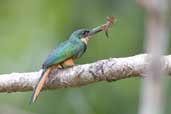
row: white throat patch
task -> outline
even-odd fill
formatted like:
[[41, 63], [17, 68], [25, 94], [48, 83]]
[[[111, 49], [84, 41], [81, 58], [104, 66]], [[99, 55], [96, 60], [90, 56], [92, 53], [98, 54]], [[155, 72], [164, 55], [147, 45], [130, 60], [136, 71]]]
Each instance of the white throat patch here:
[[81, 41], [87, 45], [88, 43], [89, 37], [85, 37], [87, 38], [82, 38]]

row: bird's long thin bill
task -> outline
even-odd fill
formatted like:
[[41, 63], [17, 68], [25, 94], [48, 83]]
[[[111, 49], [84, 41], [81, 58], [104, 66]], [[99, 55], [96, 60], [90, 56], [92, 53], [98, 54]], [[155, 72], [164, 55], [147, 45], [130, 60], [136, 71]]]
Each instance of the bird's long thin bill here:
[[92, 29], [89, 34], [91, 36], [96, 34], [104, 30], [101, 28], [103, 27], [99, 26], [97, 27]]
[[94, 28], [90, 31], [89, 36], [92, 36], [102, 31], [106, 32], [105, 33], [106, 37], [109, 38], [108, 31], [109, 30], [105, 31], [104, 31], [103, 26], [104, 25], [100, 26], [99, 26], [95, 28]]

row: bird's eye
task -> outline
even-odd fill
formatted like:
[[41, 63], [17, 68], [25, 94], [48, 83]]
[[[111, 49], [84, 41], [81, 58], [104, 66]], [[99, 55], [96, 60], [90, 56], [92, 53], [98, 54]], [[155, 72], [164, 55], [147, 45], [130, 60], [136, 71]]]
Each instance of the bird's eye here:
[[88, 31], [84, 31], [83, 30], [82, 35], [86, 35], [90, 32]]

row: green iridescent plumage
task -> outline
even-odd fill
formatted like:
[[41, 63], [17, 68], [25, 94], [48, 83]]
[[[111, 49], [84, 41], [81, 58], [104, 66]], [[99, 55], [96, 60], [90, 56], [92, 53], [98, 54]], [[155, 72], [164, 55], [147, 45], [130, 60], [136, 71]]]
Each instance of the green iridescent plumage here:
[[72, 58], [74, 58], [72, 59], [81, 57], [81, 55], [85, 52], [86, 48], [86, 45], [80, 40], [81, 35], [78, 35], [82, 32], [80, 31], [86, 31], [84, 29], [78, 30], [73, 33], [68, 40], [62, 43], [56, 48], [55, 48], [45, 61], [43, 64], [42, 68], [45, 69], [55, 64], [61, 63], [62, 62], [66, 60], [67, 59]]
[[81, 29], [72, 33], [72, 34], [68, 40], [58, 45], [47, 58], [44, 62], [42, 66], [43, 71], [42, 72], [38, 82], [33, 91], [32, 97], [30, 103], [35, 101], [43, 85], [45, 80], [46, 80], [48, 73], [46, 76], [45, 73], [47, 72], [48, 68], [54, 65], [62, 65], [63, 68], [63, 62], [64, 62], [69, 59], [73, 59], [81, 57], [81, 55], [85, 52], [86, 48], [86, 44], [80, 39], [87, 38], [88, 34], [90, 31], [86, 29]]

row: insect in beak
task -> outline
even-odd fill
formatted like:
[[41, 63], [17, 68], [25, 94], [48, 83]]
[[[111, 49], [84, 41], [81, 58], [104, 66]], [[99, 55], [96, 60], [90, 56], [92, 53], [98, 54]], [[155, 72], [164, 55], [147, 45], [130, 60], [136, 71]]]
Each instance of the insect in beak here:
[[100, 26], [96, 27], [92, 29], [91, 30], [89, 34], [89, 36], [91, 36], [100, 32], [103, 31], [105, 32], [105, 35], [108, 39], [109, 37], [108, 31], [109, 29], [113, 24], [114, 22], [115, 24], [116, 20], [114, 16], [108, 16], [107, 18], [107, 22], [104, 24]]

